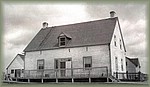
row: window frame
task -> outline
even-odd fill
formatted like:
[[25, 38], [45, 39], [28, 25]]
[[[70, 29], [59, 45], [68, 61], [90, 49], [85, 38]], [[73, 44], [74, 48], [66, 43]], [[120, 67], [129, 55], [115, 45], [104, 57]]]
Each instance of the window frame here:
[[[58, 65], [59, 67], [58, 63], [59, 63], [58, 59], [54, 59], [54, 69], [58, 69]], [[56, 62], [57, 60], [57, 64]]]
[[24, 73], [24, 69], [21, 69], [21, 72]]
[[121, 59], [121, 70], [123, 71], [124, 70], [123, 65], [123, 59]]
[[122, 40], [120, 38], [120, 48], [122, 51]]
[[118, 58], [119, 57], [115, 56], [115, 65], [116, 71], [117, 73], [119, 69], [118, 64]]
[[114, 37], [114, 46], [117, 47], [117, 38], [115, 34]]
[[[59, 47], [63, 47], [66, 46], [66, 37], [65, 36], [61, 36], [60, 38], [59, 36]], [[64, 41], [61, 41], [62, 38], [64, 38]], [[64, 43], [64, 45], [61, 44]]]
[[11, 74], [12, 74], [16, 73], [14, 71], [16, 70], [12, 69], [11, 70]]
[[[87, 70], [92, 68], [92, 56], [84, 56], [83, 59], [83, 66], [84, 70]], [[90, 67], [86, 67], [85, 62], [86, 57], [87, 58], [90, 58], [91, 62]]]
[[[39, 70], [43, 70], [45, 66], [44, 67], [45, 63], [44, 59], [38, 59], [37, 62], [37, 69]], [[41, 69], [38, 63], [38, 61], [43, 61], [43, 68]]]

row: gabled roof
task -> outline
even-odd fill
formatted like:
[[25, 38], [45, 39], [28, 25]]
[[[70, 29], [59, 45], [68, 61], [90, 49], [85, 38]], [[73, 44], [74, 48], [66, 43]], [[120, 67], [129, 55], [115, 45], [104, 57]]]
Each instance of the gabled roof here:
[[68, 38], [69, 39], [73, 38], [69, 35], [62, 32], [61, 32], [59, 36], [58, 37], [58, 38], [64, 36]]
[[140, 66], [139, 59], [137, 58], [131, 58], [125, 57], [128, 58], [136, 67], [139, 66]]
[[113, 32], [115, 28], [116, 22], [118, 19], [116, 16], [115, 18], [111, 18], [99, 20], [92, 21], [79, 23], [66, 25], [52, 27], [48, 27], [45, 29], [41, 29], [38, 33], [28, 45], [24, 50], [25, 51], [32, 51], [43, 50], [59, 48], [57, 36], [58, 37], [61, 33], [62, 32], [72, 38], [69, 43], [68, 43], [66, 47], [84, 46], [92, 45], [109, 44], [111, 41], [111, 37], [112, 39]]
[[24, 62], [25, 55], [21, 54], [17, 54], [16, 56], [10, 63], [7, 67], [6, 69], [8, 69], [13, 62], [17, 57], [17, 56], [21, 56], [20, 57]]

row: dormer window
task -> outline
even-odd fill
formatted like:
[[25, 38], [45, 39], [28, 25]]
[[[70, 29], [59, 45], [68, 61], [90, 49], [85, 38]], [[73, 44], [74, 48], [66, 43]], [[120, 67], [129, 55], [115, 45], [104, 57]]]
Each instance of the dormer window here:
[[69, 35], [65, 34], [62, 32], [58, 37], [58, 41], [59, 47], [65, 47], [68, 43], [70, 39], [71, 41], [71, 37]]
[[65, 46], [66, 44], [66, 38], [64, 37], [60, 37], [59, 40], [59, 46]]

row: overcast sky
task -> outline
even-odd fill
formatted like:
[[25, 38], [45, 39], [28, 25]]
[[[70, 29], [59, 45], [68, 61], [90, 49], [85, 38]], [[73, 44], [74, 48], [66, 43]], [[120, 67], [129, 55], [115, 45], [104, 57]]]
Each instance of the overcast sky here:
[[3, 4], [4, 26], [3, 41], [4, 59], [4, 67], [5, 69], [12, 60], [18, 53], [22, 53], [25, 48], [28, 44], [34, 37], [39, 31], [42, 27], [42, 23], [46, 21], [47, 22], [49, 23], [49, 26], [54, 26], [82, 22], [96, 20], [100, 19], [109, 18], [109, 12], [113, 10], [117, 13], [116, 14], [119, 18], [120, 23], [123, 34], [126, 47], [127, 51], [127, 56], [135, 58], [135, 57], [139, 58], [142, 68], [141, 70], [144, 72], [147, 70], [146, 65], [148, 63], [146, 53], [147, 48], [146, 45], [147, 41], [146, 36], [147, 17], [146, 15], [147, 9], [146, 4], [138, 3], [132, 4], [134, 3], [122, 4], [107, 4], [97, 3], [99, 4], [79, 3], [74, 4], [72, 3], [64, 3], [60, 4], [56, 3], [48, 3], [44, 4], [34, 3], [27, 3], [21, 4], [17, 3], [5, 3]]

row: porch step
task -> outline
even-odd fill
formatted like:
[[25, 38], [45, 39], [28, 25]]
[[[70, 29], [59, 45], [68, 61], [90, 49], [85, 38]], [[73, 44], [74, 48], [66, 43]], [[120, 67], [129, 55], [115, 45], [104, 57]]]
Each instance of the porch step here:
[[122, 82], [120, 80], [113, 76], [109, 76], [109, 79], [113, 82]]

